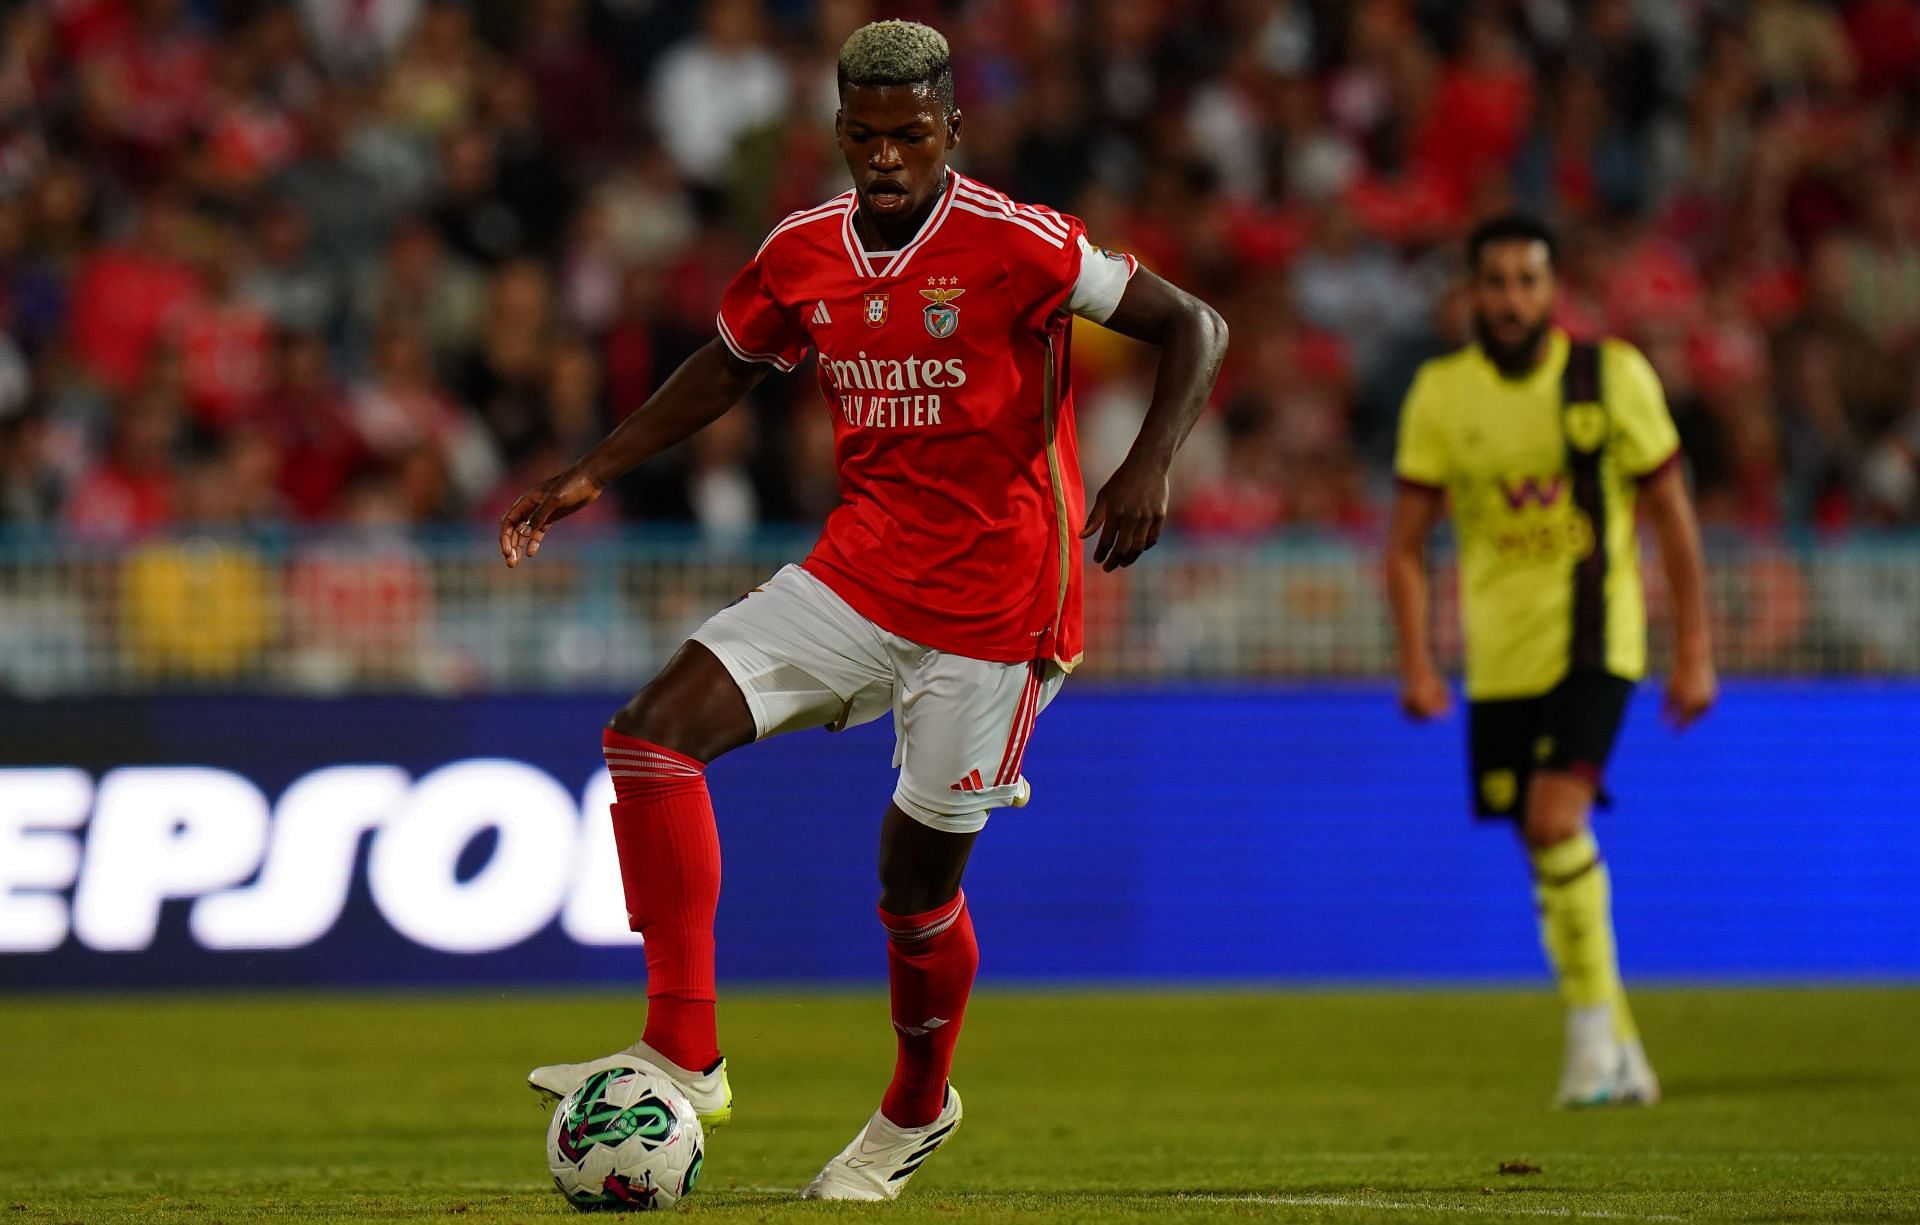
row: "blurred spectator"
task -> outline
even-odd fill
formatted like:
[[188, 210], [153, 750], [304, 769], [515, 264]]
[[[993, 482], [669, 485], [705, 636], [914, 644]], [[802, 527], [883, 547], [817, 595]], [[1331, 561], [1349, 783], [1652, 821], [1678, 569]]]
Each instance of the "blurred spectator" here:
[[618, 258], [629, 263], [661, 261], [691, 240], [697, 222], [671, 159], [657, 143], [643, 140], [599, 183], [588, 205], [600, 216], [607, 239]]
[[179, 0], [126, 0], [125, 4], [84, 3], [74, 7], [98, 14], [81, 29], [69, 26], [79, 102], [78, 122], [86, 142], [113, 161], [133, 182], [157, 183], [169, 175], [177, 158], [208, 117], [216, 47]]
[[246, 255], [241, 237], [229, 226], [212, 229], [200, 262], [202, 292], [182, 309], [175, 333], [183, 364], [184, 390], [197, 427], [213, 436], [253, 419], [262, 411], [271, 376], [273, 322], [266, 312], [239, 294]]
[[353, 323], [356, 353], [368, 346], [382, 319], [407, 319], [422, 327], [437, 369], [450, 375], [476, 338], [486, 291], [484, 278], [468, 261], [446, 250], [436, 229], [424, 219], [412, 218], [398, 222], [381, 259], [363, 266], [355, 292]]
[[199, 280], [185, 256], [184, 228], [188, 222], [184, 204], [173, 192], [159, 192], [148, 197], [140, 208], [132, 241], [98, 249], [79, 266], [71, 294], [70, 339], [74, 355], [83, 371], [116, 392], [129, 390], [146, 370], [160, 341], [177, 327], [184, 312], [200, 291]]
[[323, 340], [313, 332], [283, 333], [277, 346], [274, 385], [271, 397], [273, 413], [264, 429], [279, 451], [278, 487], [292, 516], [307, 522], [329, 519], [337, 513], [340, 495], [354, 475], [373, 466], [374, 454], [358, 430], [344, 392], [334, 379]]
[[774, 123], [789, 102], [789, 86], [785, 66], [765, 44], [766, 29], [758, 0], [714, 0], [704, 7], [701, 34], [665, 55], [656, 70], [650, 112], [654, 130], [683, 173], [695, 183], [718, 188], [727, 176], [735, 143], [747, 131]]
[[1428, 309], [1421, 287], [1387, 249], [1358, 232], [1350, 212], [1336, 207], [1322, 212], [1313, 244], [1300, 256], [1293, 273], [1294, 292], [1301, 317], [1345, 340], [1355, 365], [1370, 368], [1394, 337], [1424, 319]]
[[215, 81], [209, 102], [198, 175], [200, 188], [212, 196], [230, 202], [244, 201], [264, 183], [292, 162], [300, 151], [301, 131], [290, 99], [281, 90], [296, 96], [305, 91], [292, 82], [276, 78], [277, 65], [270, 59], [272, 32], [265, 17], [220, 47], [215, 68]]
[[554, 327], [552, 290], [545, 268], [535, 260], [521, 259], [502, 267], [492, 279], [477, 345], [470, 350], [457, 378], [463, 400], [476, 408], [495, 445], [510, 462], [519, 460], [535, 437], [549, 432], [545, 394]]
[[498, 474], [499, 459], [484, 429], [457, 406], [435, 377], [426, 343], [416, 325], [392, 320], [383, 325], [376, 339], [368, 377], [351, 390], [349, 404], [355, 427], [372, 454], [398, 471], [415, 518], [437, 520], [453, 509], [444, 502], [448, 494], [470, 501], [491, 487]]
[[1257, 539], [1277, 529], [1286, 519], [1283, 478], [1277, 449], [1268, 435], [1269, 425], [1258, 405], [1244, 400], [1230, 407], [1224, 415], [1224, 471], [1185, 499], [1175, 526], [1201, 539]]
[[629, 268], [622, 282], [619, 309], [606, 336], [603, 349], [609, 419], [616, 423], [641, 405], [665, 377], [657, 359], [664, 283], [658, 269], [641, 263]]
[[467, 7], [451, 0], [431, 0], [410, 38], [390, 66], [386, 76], [384, 110], [401, 124], [433, 137], [448, 132], [469, 113], [483, 74], [480, 49], [472, 37]]
[[31, 220], [26, 200], [0, 198], [0, 329], [28, 354], [37, 354], [61, 333], [66, 306], [66, 285], [60, 271], [45, 254], [29, 244]]
[[391, 202], [381, 177], [356, 157], [351, 146], [366, 119], [358, 103], [341, 89], [333, 89], [323, 94], [308, 114], [308, 137], [303, 156], [287, 168], [273, 183], [274, 192], [308, 217], [317, 253], [336, 267], [350, 267], [374, 253], [391, 215]]
[[444, 243], [461, 257], [484, 265], [492, 265], [526, 248], [529, 238], [525, 222], [499, 186], [500, 180], [495, 136], [491, 131], [474, 125], [449, 134], [442, 147], [442, 191], [431, 215]]
[[538, 99], [542, 136], [572, 168], [585, 169], [605, 162], [615, 153], [622, 128], [619, 84], [607, 57], [589, 36], [586, 24], [588, 7], [584, 0], [535, 0], [523, 6], [524, 27], [519, 41], [518, 64], [531, 82]]
[[24, 359], [6, 338], [0, 335], [0, 530], [9, 525], [41, 525], [53, 520], [58, 511], [61, 489], [58, 475], [46, 459], [42, 437], [45, 422], [29, 398], [29, 374]]
[[340, 311], [341, 288], [339, 271], [315, 258], [311, 246], [311, 225], [303, 212], [286, 200], [272, 200], [261, 209], [253, 231], [255, 259], [241, 280], [241, 295], [265, 313], [278, 328], [294, 331], [327, 331], [335, 327]]
[[745, 544], [760, 520], [760, 499], [748, 467], [756, 442], [754, 419], [748, 409], [736, 407], [690, 440], [690, 468], [688, 476], [688, 498], [694, 520], [706, 541], [722, 546]]
[[65, 510], [66, 525], [79, 536], [119, 540], [144, 534], [168, 525], [174, 519], [178, 479], [174, 454], [184, 415], [172, 391], [157, 380], [129, 397], [119, 411], [107, 452], [96, 467], [81, 478], [68, 497]]
[[299, 0], [299, 7], [315, 51], [329, 70], [343, 78], [352, 79], [373, 75], [406, 38], [418, 19], [422, 6], [421, 0]]

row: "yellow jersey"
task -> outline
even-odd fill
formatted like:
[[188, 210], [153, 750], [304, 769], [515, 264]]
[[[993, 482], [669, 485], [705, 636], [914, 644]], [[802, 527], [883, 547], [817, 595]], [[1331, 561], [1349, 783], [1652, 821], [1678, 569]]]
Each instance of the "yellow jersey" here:
[[1640, 680], [1646, 668], [1646, 617], [1638, 563], [1635, 504], [1639, 483], [1678, 457], [1679, 439], [1656, 374], [1639, 350], [1620, 340], [1576, 346], [1558, 329], [1552, 331], [1545, 360], [1519, 379], [1504, 376], [1476, 344], [1422, 365], [1401, 412], [1395, 468], [1399, 479], [1448, 493], [1458, 550], [1468, 698], [1491, 699], [1538, 696], [1553, 688], [1573, 666], [1596, 667], [1628, 680]]

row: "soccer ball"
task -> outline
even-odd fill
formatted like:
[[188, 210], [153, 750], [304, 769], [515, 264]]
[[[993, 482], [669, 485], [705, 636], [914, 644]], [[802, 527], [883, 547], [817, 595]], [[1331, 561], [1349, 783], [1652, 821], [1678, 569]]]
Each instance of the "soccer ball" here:
[[667, 1078], [648, 1067], [616, 1067], [596, 1073], [558, 1104], [547, 1134], [548, 1166], [559, 1191], [579, 1211], [668, 1209], [693, 1190], [703, 1164], [704, 1134], [690, 1102]]

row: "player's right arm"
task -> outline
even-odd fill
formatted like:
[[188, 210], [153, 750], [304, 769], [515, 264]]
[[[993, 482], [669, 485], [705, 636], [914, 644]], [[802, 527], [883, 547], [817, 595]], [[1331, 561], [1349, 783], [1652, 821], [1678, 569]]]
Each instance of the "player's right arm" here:
[[1426, 566], [1427, 539], [1444, 511], [1446, 468], [1444, 440], [1436, 426], [1433, 401], [1423, 378], [1417, 378], [1403, 409], [1395, 465], [1398, 482], [1383, 561], [1384, 580], [1397, 635], [1402, 708], [1409, 717], [1423, 721], [1445, 716], [1451, 707], [1450, 691], [1434, 663], [1429, 634], [1430, 589]]
[[501, 518], [499, 540], [507, 566], [516, 567], [521, 557], [534, 555], [551, 524], [591, 504], [612, 481], [653, 456], [687, 438], [726, 413], [766, 375], [769, 365], [740, 358], [716, 337], [682, 364], [658, 391], [569, 469], [521, 494]]
[[655, 455], [689, 437], [727, 412], [765, 376], [769, 368], [790, 371], [805, 355], [811, 340], [774, 287], [779, 229], [725, 289], [716, 318], [717, 336], [680, 366], [655, 394], [570, 469], [521, 495], [501, 518], [500, 547], [509, 568], [535, 554], [550, 524], [591, 504], [610, 482]]

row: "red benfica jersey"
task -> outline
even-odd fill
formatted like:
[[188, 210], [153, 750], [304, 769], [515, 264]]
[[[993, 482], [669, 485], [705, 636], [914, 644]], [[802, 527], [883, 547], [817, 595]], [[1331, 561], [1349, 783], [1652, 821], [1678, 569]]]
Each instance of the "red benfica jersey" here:
[[865, 252], [854, 230], [855, 192], [785, 218], [726, 291], [718, 316], [719, 335], [738, 357], [790, 371], [814, 348], [818, 383], [834, 415], [840, 500], [805, 566], [860, 613], [889, 632], [936, 649], [1000, 663], [1049, 659], [1071, 668], [1082, 654], [1081, 559], [1076, 533], [1086, 514], [1075, 437], [1068, 348], [1072, 313], [1105, 321], [1137, 266], [1132, 259], [1089, 246], [1079, 219], [1012, 200], [955, 172], [917, 237], [896, 252]]

